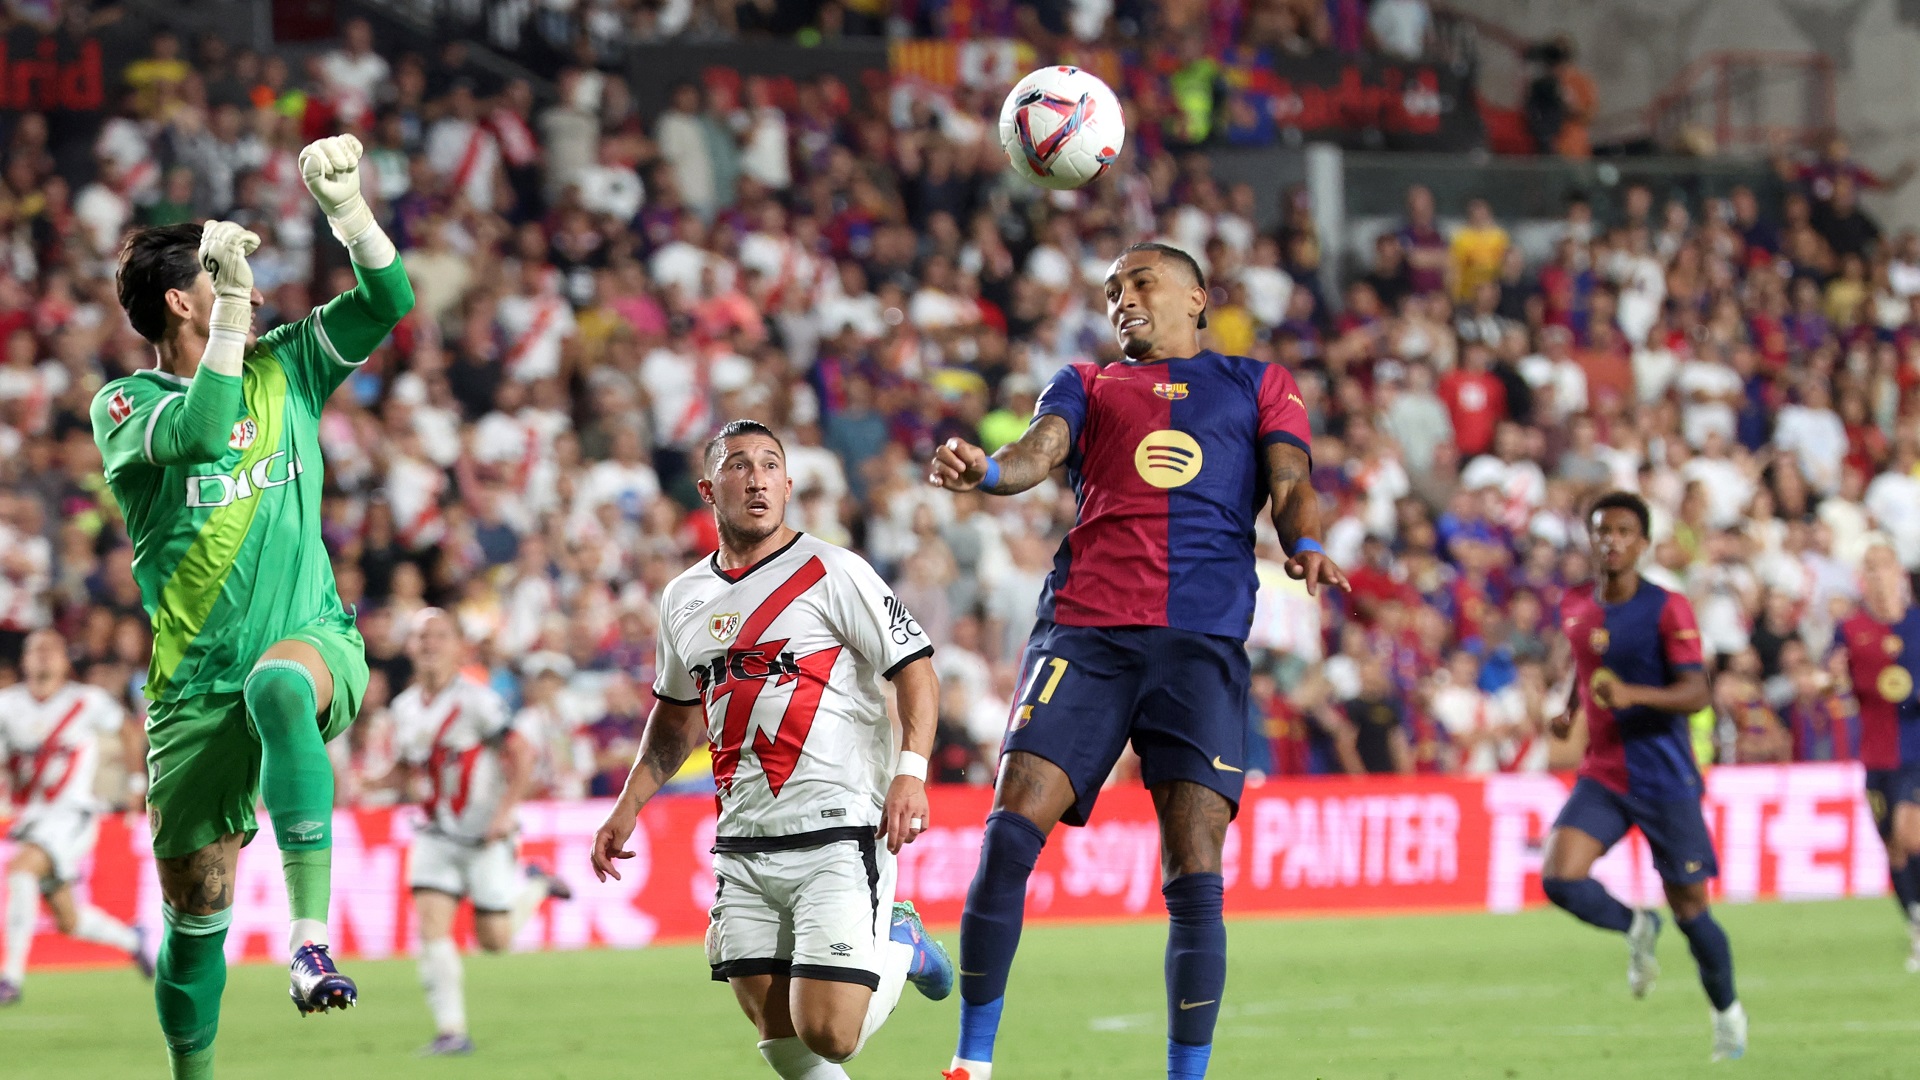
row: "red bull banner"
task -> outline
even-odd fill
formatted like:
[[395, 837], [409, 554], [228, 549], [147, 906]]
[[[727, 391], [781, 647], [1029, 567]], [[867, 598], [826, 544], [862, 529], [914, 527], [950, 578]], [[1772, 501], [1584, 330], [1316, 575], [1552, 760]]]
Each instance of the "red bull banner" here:
[[[1348, 778], [1271, 781], [1250, 788], [1226, 841], [1224, 867], [1229, 915], [1307, 916], [1480, 910], [1505, 913], [1544, 902], [1539, 881], [1542, 843], [1572, 783], [1558, 775], [1499, 775], [1479, 778]], [[534, 803], [522, 808], [522, 859], [548, 867], [572, 884], [574, 900], [550, 903], [519, 932], [519, 949], [631, 948], [700, 940], [713, 896], [711, 865], [715, 817], [712, 799], [684, 796], [659, 799], [642, 814], [620, 882], [595, 882], [587, 860], [592, 836], [609, 808], [608, 802]], [[1862, 773], [1854, 763], [1720, 768], [1708, 774], [1706, 811], [1723, 869], [1713, 891], [1722, 902], [1882, 895], [1887, 889], [1885, 856], [1862, 794]], [[1090, 826], [1055, 830], [1029, 883], [1028, 918], [1040, 922], [1161, 917], [1158, 832], [1151, 801], [1144, 791], [1125, 785], [1103, 793]], [[332, 930], [337, 954], [374, 958], [410, 955], [416, 941], [406, 874], [414, 810], [341, 811], [335, 818]], [[933, 790], [931, 828], [900, 855], [898, 896], [913, 900], [933, 926], [955, 925], [975, 868], [990, 791], [959, 787]], [[107, 818], [79, 893], [112, 914], [158, 929], [160, 900], [143, 818], [125, 814]], [[235, 918], [226, 944], [232, 959], [280, 959], [285, 937], [286, 897], [276, 851], [263, 839], [243, 851], [236, 877]], [[1595, 867], [1595, 876], [1629, 904], [1658, 904], [1662, 893], [1644, 841], [1634, 832]], [[32, 956], [35, 966], [118, 962], [112, 952], [60, 938], [45, 913]]]

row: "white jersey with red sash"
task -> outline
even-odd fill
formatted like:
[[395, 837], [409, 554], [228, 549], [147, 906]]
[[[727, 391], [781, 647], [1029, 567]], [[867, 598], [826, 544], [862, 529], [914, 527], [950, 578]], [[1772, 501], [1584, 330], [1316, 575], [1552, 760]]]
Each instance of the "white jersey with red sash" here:
[[398, 696], [391, 705], [399, 760], [424, 769], [429, 791], [424, 807], [427, 830], [472, 844], [482, 841], [507, 789], [502, 757], [507, 737], [514, 729], [512, 714], [503, 698], [491, 688], [464, 678], [458, 678], [431, 697], [417, 683]]
[[726, 572], [710, 557], [679, 576], [661, 592], [656, 697], [677, 704], [704, 707], [718, 798], [720, 839], [789, 837], [837, 828], [877, 826], [894, 766], [896, 748], [881, 681], [933, 649], [921, 628], [874, 570], [858, 555], [801, 533], [789, 545], [743, 572]]
[[0, 691], [0, 753], [4, 754], [14, 814], [25, 819], [52, 808], [91, 811], [100, 808], [93, 791], [100, 757], [98, 737], [117, 734], [125, 720], [125, 711], [105, 690], [82, 683], [67, 683], [45, 700], [37, 699], [22, 683]]

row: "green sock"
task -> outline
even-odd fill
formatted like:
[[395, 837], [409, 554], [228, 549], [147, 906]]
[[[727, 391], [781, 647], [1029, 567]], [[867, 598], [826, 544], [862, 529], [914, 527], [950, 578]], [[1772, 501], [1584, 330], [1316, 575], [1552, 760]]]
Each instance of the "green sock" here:
[[213, 1044], [217, 1031], [221, 997], [226, 981], [224, 942], [231, 919], [231, 909], [208, 915], [181, 914], [170, 906], [162, 906], [165, 930], [156, 964], [155, 997], [159, 1023], [168, 1044], [174, 1080], [201, 1080], [212, 1077]]
[[214, 1048], [210, 1046], [200, 1051], [184, 1054], [174, 1053], [171, 1058], [171, 1080], [210, 1080], [214, 1075]]
[[330, 849], [313, 850], [282, 850], [281, 859], [290, 903], [291, 917], [296, 920], [310, 920], [323, 924], [327, 921], [330, 898]]
[[334, 791], [333, 769], [316, 721], [316, 692], [312, 677], [304, 666], [292, 660], [268, 659], [256, 665], [243, 691], [249, 715], [263, 745], [262, 790], [280, 851], [293, 919], [325, 922], [330, 896], [330, 830]]

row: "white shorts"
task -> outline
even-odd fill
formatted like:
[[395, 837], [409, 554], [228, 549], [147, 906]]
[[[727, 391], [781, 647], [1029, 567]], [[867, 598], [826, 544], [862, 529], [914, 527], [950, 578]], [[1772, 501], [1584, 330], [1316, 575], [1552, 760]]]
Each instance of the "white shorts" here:
[[423, 830], [415, 834], [410, 854], [409, 883], [411, 889], [425, 889], [470, 899], [476, 911], [493, 913], [510, 911], [523, 877], [518, 865], [516, 842], [510, 838], [487, 843], [466, 843], [438, 833]]
[[9, 836], [15, 843], [32, 844], [46, 853], [53, 866], [51, 875], [41, 881], [42, 892], [50, 892], [78, 880], [82, 864], [95, 846], [98, 834], [98, 816], [90, 810], [56, 806], [40, 808], [30, 811], [17, 821]]
[[[717, 888], [705, 945], [714, 981], [769, 974], [864, 984], [871, 989], [879, 987], [879, 950], [889, 936], [896, 871], [894, 858], [873, 837], [871, 828], [832, 829], [833, 838], [806, 846], [757, 851], [729, 850], [751, 842], [719, 840], [714, 860]], [[813, 839], [807, 838], [767, 838], [765, 844]]]

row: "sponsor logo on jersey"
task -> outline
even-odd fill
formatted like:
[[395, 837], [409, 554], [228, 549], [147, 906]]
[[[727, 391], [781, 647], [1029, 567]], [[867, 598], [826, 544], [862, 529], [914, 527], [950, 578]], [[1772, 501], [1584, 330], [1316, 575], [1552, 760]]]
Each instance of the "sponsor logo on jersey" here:
[[1912, 674], [1904, 667], [1897, 665], [1889, 665], [1881, 671], [1876, 681], [1876, 688], [1885, 701], [1896, 703], [1903, 702], [1912, 695], [1914, 688], [1914, 680]]
[[1158, 396], [1167, 400], [1179, 400], [1187, 398], [1189, 394], [1188, 383], [1154, 383], [1153, 392]]
[[234, 424], [230, 436], [228, 446], [233, 449], [244, 450], [250, 447], [256, 440], [258, 436], [258, 428], [256, 422], [250, 417], [245, 417]]
[[906, 608], [894, 595], [888, 595], [884, 603], [890, 617], [890, 630], [892, 639], [895, 644], [903, 645], [909, 642], [912, 638], [922, 636], [922, 630]]
[[1604, 654], [1608, 649], [1610, 642], [1610, 635], [1608, 630], [1603, 627], [1593, 629], [1589, 636], [1589, 646], [1592, 652], [1598, 655]]
[[1167, 429], [1149, 433], [1136, 447], [1135, 462], [1138, 473], [1148, 484], [1161, 489], [1173, 489], [1187, 484], [1199, 474], [1203, 463], [1202, 449], [1193, 437], [1181, 431]]
[[710, 617], [708, 628], [710, 633], [717, 641], [724, 643], [732, 639], [739, 629], [742, 619], [739, 612], [716, 614]]
[[821, 811], [820, 816], [823, 818], [837, 818], [844, 817], [847, 811], [843, 808], [834, 808]]
[[769, 655], [760, 649], [736, 649], [715, 658], [709, 663], [688, 669], [703, 697], [710, 688], [730, 681], [743, 682], [773, 678], [797, 677], [801, 674], [798, 657], [790, 651]]
[[190, 508], [219, 508], [253, 497], [264, 490], [287, 485], [305, 471], [297, 456], [291, 456], [285, 451], [278, 451], [256, 462], [248, 469], [239, 469], [232, 473], [195, 474], [185, 477], [185, 504]]
[[706, 601], [704, 598], [696, 598], [684, 606], [681, 610], [683, 612], [690, 612], [704, 605]]
[[116, 425], [125, 421], [132, 415], [135, 408], [122, 389], [117, 389], [109, 400], [109, 417]]

